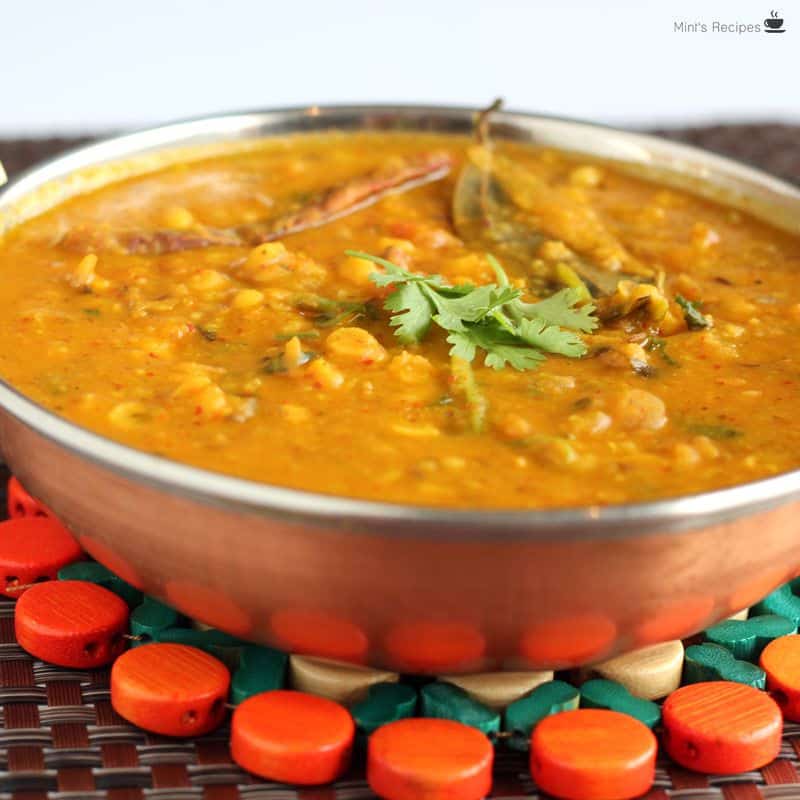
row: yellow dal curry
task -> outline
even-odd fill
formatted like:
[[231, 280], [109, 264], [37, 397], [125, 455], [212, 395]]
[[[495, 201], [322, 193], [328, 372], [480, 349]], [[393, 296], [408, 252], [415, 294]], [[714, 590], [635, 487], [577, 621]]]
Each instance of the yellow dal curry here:
[[[360, 498], [451, 507], [540, 508], [642, 501], [727, 486], [794, 468], [800, 463], [800, 425], [797, 421], [800, 241], [726, 207], [555, 152], [505, 142], [481, 153], [466, 138], [395, 133], [310, 135], [270, 141], [255, 149], [179, 164], [78, 196], [9, 232], [0, 243], [0, 375], [46, 407], [83, 426], [140, 449], [212, 470], [268, 483]], [[453, 223], [453, 196], [462, 166], [470, 159], [483, 171], [491, 157], [527, 176], [524, 187], [504, 187], [514, 208], [510, 235], [500, 224], [491, 255], [491, 235], [467, 242]], [[348, 214], [325, 216], [327, 187], [342, 185], [346, 195], [359, 175], [381, 179], [421, 160], [439, 159], [448, 173]], [[591, 324], [545, 328], [570, 354], [548, 353], [498, 331], [522, 307], [566, 288], [561, 310]], [[403, 311], [435, 317], [436, 280], [404, 297], [380, 266], [347, 250], [383, 257], [405, 275], [440, 275], [443, 303], [470, 296], [460, 320], [422, 319], [417, 335], [401, 339]], [[488, 283], [517, 297], [478, 320], [479, 295], [470, 292]], [[579, 258], [616, 277], [614, 291], [599, 293], [579, 268]], [[458, 326], [489, 349], [456, 349], [445, 339]], [[520, 245], [512, 241], [525, 223], [543, 235]], [[254, 234], [263, 219], [283, 220], [264, 238]], [[511, 359], [484, 363], [493, 346]], [[285, 224], [298, 214], [315, 226]]]

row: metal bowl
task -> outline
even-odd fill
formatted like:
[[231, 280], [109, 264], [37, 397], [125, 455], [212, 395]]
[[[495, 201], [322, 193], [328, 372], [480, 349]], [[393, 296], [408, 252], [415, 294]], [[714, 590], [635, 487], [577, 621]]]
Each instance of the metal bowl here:
[[[800, 550], [795, 521], [800, 511], [800, 471], [727, 489], [651, 503], [544, 511], [456, 511], [377, 503], [285, 489], [197, 469], [126, 447], [66, 421], [2, 382], [0, 386], [0, 434], [6, 461], [25, 485], [67, 523], [90, 554], [130, 582], [204, 622], [241, 636], [306, 653], [429, 673], [566, 666], [591, 662], [621, 651], [687, 635], [746, 606], [800, 572]], [[118, 176], [128, 168], [97, 169], [98, 165], [122, 161], [147, 170], [169, 149], [331, 128], [468, 132], [473, 115], [466, 109], [372, 106], [298, 109], [218, 116], [160, 127], [83, 148], [39, 166], [11, 183], [0, 196], [0, 224], [10, 225], [73, 193]], [[770, 176], [703, 151], [659, 139], [586, 123], [506, 112], [497, 116], [496, 134], [625, 162], [630, 169], [719, 198], [800, 234], [800, 191]]]

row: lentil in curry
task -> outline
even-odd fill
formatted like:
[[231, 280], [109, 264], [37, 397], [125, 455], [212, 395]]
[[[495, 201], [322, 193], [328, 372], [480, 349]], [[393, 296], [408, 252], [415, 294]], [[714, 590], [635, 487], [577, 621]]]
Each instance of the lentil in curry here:
[[[800, 240], [722, 205], [565, 154], [507, 142], [477, 147], [465, 138], [404, 133], [329, 133], [270, 140], [257, 148], [175, 165], [78, 196], [8, 232], [0, 242], [0, 375], [45, 406], [81, 425], [140, 449], [227, 474], [296, 488], [394, 502], [472, 508], [547, 508], [642, 501], [723, 487], [795, 468], [800, 464], [800, 425], [797, 420]], [[468, 210], [473, 207], [494, 213], [494, 229]], [[489, 172], [501, 185], [481, 181]]]

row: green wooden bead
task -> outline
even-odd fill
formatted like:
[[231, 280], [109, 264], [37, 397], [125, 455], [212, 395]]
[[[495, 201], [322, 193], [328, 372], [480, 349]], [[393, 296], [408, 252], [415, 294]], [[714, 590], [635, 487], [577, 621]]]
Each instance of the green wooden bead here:
[[769, 614], [782, 616], [789, 619], [796, 625], [800, 625], [800, 577], [780, 587], [768, 595], [753, 607], [751, 613], [757, 615], [764, 615]]
[[211, 629], [201, 630], [189, 627], [174, 627], [157, 632], [157, 641], [180, 643], [197, 647], [201, 649], [205, 647], [236, 647], [241, 651], [248, 643], [238, 638], [217, 629]]
[[77, 580], [89, 582], [99, 585], [111, 591], [125, 601], [130, 608], [138, 606], [143, 600], [143, 593], [120, 578], [101, 564], [96, 562], [88, 561], [80, 561], [62, 567], [58, 572], [58, 579], [63, 580]]
[[413, 687], [402, 683], [387, 682], [373, 685], [369, 687], [366, 698], [354, 704], [350, 710], [358, 730], [366, 735], [370, 734], [383, 725], [392, 722], [414, 716], [417, 704], [417, 692]]
[[541, 684], [528, 694], [510, 704], [504, 711], [503, 730], [511, 734], [507, 741], [508, 746], [516, 750], [529, 750], [531, 731], [545, 717], [557, 713], [578, 708], [581, 693], [569, 683], [557, 679]]
[[449, 683], [437, 681], [426, 685], [421, 689], [422, 707], [422, 712], [421, 716], [431, 718], [442, 718], [457, 721], [475, 728], [487, 734], [500, 732], [500, 717], [499, 713], [474, 700], [461, 688]]
[[704, 631], [705, 640], [722, 646], [729, 650], [735, 658], [756, 663], [761, 653], [768, 643], [778, 637], [797, 633], [797, 624], [784, 617], [771, 614], [751, 617], [746, 620], [726, 620]]
[[661, 715], [660, 707], [655, 703], [651, 701], [635, 697], [620, 683], [604, 679], [592, 679], [583, 684], [580, 689], [580, 707], [585, 708], [592, 708], [612, 710], [632, 716], [652, 729], [660, 721]]
[[173, 627], [154, 632], [153, 641], [178, 643], [196, 647], [219, 659], [232, 670], [238, 669], [242, 649], [249, 643], [216, 629], [202, 630], [187, 628]]
[[154, 641], [158, 633], [167, 629], [179, 627], [182, 623], [183, 619], [180, 614], [171, 607], [151, 597], [146, 596], [141, 604], [133, 609], [130, 618], [130, 628], [132, 636], [138, 637], [132, 641], [132, 647]]
[[729, 650], [719, 645], [711, 643], [689, 646], [685, 653], [683, 684], [688, 684], [706, 681], [723, 680], [738, 682], [760, 689], [765, 689], [766, 677], [764, 671], [759, 667], [747, 661], [737, 660]]
[[231, 702], [237, 704], [254, 695], [262, 692], [280, 689], [285, 685], [286, 675], [288, 667], [288, 654], [273, 648], [250, 645], [242, 648], [238, 666], [233, 675], [231, 685]]

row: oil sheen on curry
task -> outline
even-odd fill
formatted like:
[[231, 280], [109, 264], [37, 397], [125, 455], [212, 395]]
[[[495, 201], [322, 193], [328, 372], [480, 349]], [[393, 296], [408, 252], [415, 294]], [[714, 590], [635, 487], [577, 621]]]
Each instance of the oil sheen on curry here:
[[281, 486], [374, 500], [460, 508], [549, 508], [637, 502], [725, 487], [795, 468], [800, 460], [800, 426], [797, 415], [800, 319], [800, 242], [737, 211], [572, 155], [506, 142], [412, 133], [329, 133], [270, 140], [251, 148], [173, 165], [78, 196], [10, 231], [0, 243], [0, 374], [15, 387], [67, 419], [136, 448], [214, 471]]

